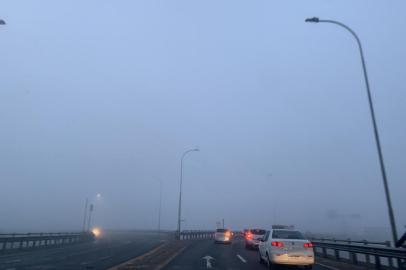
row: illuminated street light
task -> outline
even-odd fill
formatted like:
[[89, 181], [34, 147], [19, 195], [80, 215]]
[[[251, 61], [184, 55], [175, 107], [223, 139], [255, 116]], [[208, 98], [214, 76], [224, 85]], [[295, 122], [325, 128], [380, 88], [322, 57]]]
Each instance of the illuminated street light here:
[[392, 237], [395, 244], [398, 239], [397, 237], [396, 224], [392, 206], [389, 188], [386, 173], [379, 135], [376, 121], [375, 114], [372, 97], [370, 89], [369, 82], [363, 50], [360, 39], [357, 35], [351, 28], [344, 24], [340, 22], [332, 20], [323, 20], [316, 17], [312, 18], [307, 18], [304, 22], [317, 23], [328, 23], [340, 26], [350, 32], [355, 39], [357, 43], [359, 49], [364, 78], [366, 87], [369, 105], [370, 112], [372, 121], [374, 134], [378, 155], [381, 173], [385, 192], [388, 211], [389, 219], [391, 227], [392, 233]]
[[[94, 208], [94, 204], [90, 204], [90, 207], [89, 204], [89, 200], [87, 197], [85, 200], [85, 205], [83, 222], [82, 229], [84, 232], [90, 230], [90, 224], [91, 216], [90, 218], [91, 212]], [[102, 193], [97, 193], [96, 196], [96, 200], [99, 201], [103, 198], [101, 194]], [[89, 212], [89, 216], [88, 214]]]

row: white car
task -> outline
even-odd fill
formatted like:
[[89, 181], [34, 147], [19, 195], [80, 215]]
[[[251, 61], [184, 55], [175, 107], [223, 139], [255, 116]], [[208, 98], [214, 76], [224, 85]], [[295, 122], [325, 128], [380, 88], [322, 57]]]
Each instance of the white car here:
[[232, 234], [231, 230], [227, 229], [217, 229], [214, 235], [215, 243], [231, 243], [232, 241]]
[[299, 231], [284, 229], [273, 229], [268, 231], [260, 241], [259, 246], [259, 259], [261, 263], [266, 263], [270, 269], [273, 269], [275, 265], [288, 265], [303, 266], [307, 269], [311, 269], [315, 261], [313, 246], [311, 242], [305, 239]]

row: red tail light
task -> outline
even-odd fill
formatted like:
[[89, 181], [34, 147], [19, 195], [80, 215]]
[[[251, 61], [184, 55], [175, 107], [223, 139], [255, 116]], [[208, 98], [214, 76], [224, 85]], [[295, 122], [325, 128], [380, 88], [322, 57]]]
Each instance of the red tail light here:
[[309, 242], [310, 243], [305, 243], [304, 246], [304, 248], [313, 248], [313, 244]]
[[284, 246], [283, 242], [276, 241], [272, 241], [274, 242], [271, 242], [271, 245], [275, 247], [283, 247]]
[[247, 241], [248, 240], [252, 240], [253, 239], [253, 235], [250, 233], [249, 232], [246, 236]]

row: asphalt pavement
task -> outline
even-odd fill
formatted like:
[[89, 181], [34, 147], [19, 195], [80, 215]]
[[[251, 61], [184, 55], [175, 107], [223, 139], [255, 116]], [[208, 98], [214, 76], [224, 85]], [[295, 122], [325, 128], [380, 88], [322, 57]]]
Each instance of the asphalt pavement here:
[[[245, 249], [243, 238], [236, 238], [232, 244], [215, 244], [213, 240], [206, 240], [196, 241], [189, 246], [186, 250], [167, 265], [163, 270], [190, 270], [199, 269], [226, 270], [262, 270], [267, 269], [266, 266], [259, 263], [258, 250], [249, 250]], [[332, 268], [318, 264], [316, 264], [312, 269], [319, 270], [336, 270], [339, 268]], [[286, 267], [280, 269], [296, 269], [294, 268]]]
[[104, 237], [96, 240], [95, 242], [69, 245], [52, 248], [25, 251], [9, 254], [0, 254], [0, 270], [52, 270], [50, 269], [65, 270], [98, 269], [106, 269], [125, 261], [145, 253], [162, 243], [165, 237], [156, 233], [140, 232], [105, 232]]
[[[259, 263], [258, 251], [245, 249], [243, 237], [236, 237], [232, 244], [215, 244], [213, 239], [201, 240], [174, 241], [173, 234], [160, 234], [149, 232], [110, 232], [94, 242], [69, 245], [57, 247], [37, 249], [8, 254], [0, 254], [0, 270], [52, 270], [111, 269], [138, 269], [142, 266], [146, 269], [179, 270], [211, 269], [216, 270], [263, 270], [267, 267]], [[329, 266], [324, 261], [316, 259], [316, 264], [313, 269], [318, 270], [329, 270], [348, 269], [339, 265]], [[124, 264], [124, 267], [117, 267]]]

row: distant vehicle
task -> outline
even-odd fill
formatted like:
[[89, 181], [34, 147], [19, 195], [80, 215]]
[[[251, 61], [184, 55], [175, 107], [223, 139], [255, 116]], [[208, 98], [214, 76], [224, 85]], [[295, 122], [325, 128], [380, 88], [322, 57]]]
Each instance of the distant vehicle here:
[[231, 230], [227, 229], [217, 229], [214, 236], [215, 240], [215, 243], [231, 243], [232, 241], [232, 234]]
[[266, 231], [267, 230], [259, 229], [249, 229], [245, 234], [245, 248], [248, 249], [257, 249], [260, 241], [258, 240], [261, 239], [265, 235]]
[[278, 265], [288, 265], [303, 266], [307, 269], [312, 269], [315, 260], [313, 246], [311, 242], [305, 239], [300, 231], [283, 229], [273, 229], [266, 232], [259, 244], [259, 257], [260, 263], [266, 263], [270, 269], [274, 269]]

